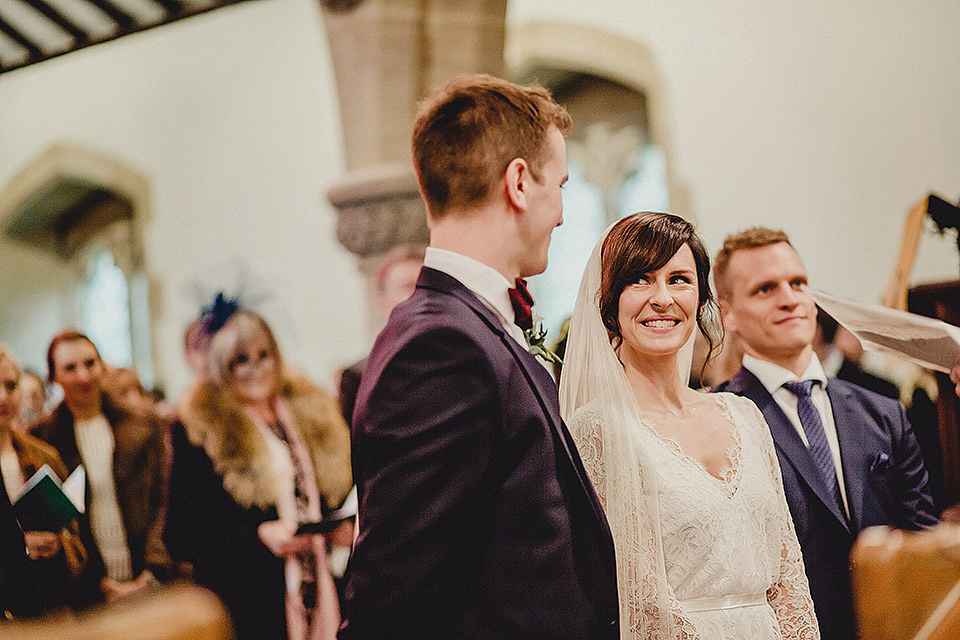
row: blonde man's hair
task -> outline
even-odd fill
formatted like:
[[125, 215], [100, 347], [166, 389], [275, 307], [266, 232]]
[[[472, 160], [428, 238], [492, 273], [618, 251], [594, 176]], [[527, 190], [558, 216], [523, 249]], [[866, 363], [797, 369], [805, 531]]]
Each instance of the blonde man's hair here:
[[789, 239], [785, 232], [763, 227], [754, 227], [744, 231], [727, 236], [713, 263], [714, 272], [713, 276], [716, 292], [720, 300], [728, 300], [731, 293], [728, 275], [729, 264], [733, 254], [741, 250], [753, 249], [784, 242], [790, 245]]

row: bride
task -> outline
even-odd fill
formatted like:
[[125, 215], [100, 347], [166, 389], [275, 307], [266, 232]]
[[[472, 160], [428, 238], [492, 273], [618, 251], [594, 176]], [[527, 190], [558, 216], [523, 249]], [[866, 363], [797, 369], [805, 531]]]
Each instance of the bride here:
[[616, 544], [622, 638], [681, 639], [818, 639], [819, 633], [795, 532], [785, 499], [772, 439], [760, 411], [749, 401], [730, 394], [707, 394], [687, 387], [689, 357], [685, 348], [696, 327], [713, 344], [702, 316], [716, 308], [708, 283], [709, 259], [692, 226], [677, 215], [640, 212], [617, 222], [597, 245], [585, 271], [571, 325], [560, 389], [562, 411], [605, 509]]

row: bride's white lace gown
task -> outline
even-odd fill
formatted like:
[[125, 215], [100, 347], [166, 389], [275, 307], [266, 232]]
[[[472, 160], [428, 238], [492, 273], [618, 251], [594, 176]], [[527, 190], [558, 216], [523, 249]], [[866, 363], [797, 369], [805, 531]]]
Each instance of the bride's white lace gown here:
[[[635, 584], [620, 584], [621, 597], [629, 611], [621, 621], [625, 638], [645, 637], [661, 639], [663, 633], [656, 631], [659, 618], [671, 617], [671, 635], [676, 638], [764, 640], [782, 638], [817, 639], [819, 634], [797, 540], [783, 492], [778, 464], [770, 432], [754, 403], [730, 394], [713, 394], [734, 427], [734, 445], [728, 453], [729, 463], [719, 478], [710, 474], [697, 460], [685, 454], [676, 442], [658, 437], [654, 425], [644, 424], [633, 433], [648, 465], [654, 467], [659, 507], [659, 520], [666, 585], [659, 583], [650, 560], [657, 554], [649, 519], [639, 518], [640, 525], [611, 516], [618, 560], [630, 564]], [[614, 487], [630, 486], [606, 475], [596, 413], [585, 407], [571, 421], [583, 461], [605, 506]], [[645, 504], [638, 497], [632, 504]]]

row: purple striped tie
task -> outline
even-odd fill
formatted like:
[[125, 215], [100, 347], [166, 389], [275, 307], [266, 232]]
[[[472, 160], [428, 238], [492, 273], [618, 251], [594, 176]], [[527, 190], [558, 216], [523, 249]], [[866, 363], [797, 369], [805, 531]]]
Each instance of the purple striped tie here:
[[798, 400], [797, 408], [801, 425], [806, 435], [808, 443], [808, 449], [815, 464], [824, 480], [829, 493], [835, 500], [841, 514], [844, 513], [843, 504], [837, 479], [835, 466], [823, 426], [821, 417], [811, 398], [812, 386], [820, 382], [813, 380], [805, 380], [796, 382], [786, 382], [782, 386], [795, 395]]

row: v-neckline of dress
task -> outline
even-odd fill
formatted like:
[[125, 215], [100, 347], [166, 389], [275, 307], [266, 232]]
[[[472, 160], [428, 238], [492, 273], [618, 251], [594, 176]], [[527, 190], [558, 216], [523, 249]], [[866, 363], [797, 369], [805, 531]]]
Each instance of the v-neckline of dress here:
[[721, 408], [722, 415], [730, 426], [733, 442], [725, 452], [726, 463], [720, 470], [719, 476], [710, 472], [700, 460], [688, 454], [676, 440], [662, 435], [646, 420], [641, 419], [642, 426], [654, 437], [665, 445], [675, 456], [688, 465], [697, 469], [710, 480], [727, 491], [729, 497], [735, 494], [739, 486], [742, 472], [742, 438], [740, 429], [732, 418], [728, 403], [720, 395], [714, 395]]

